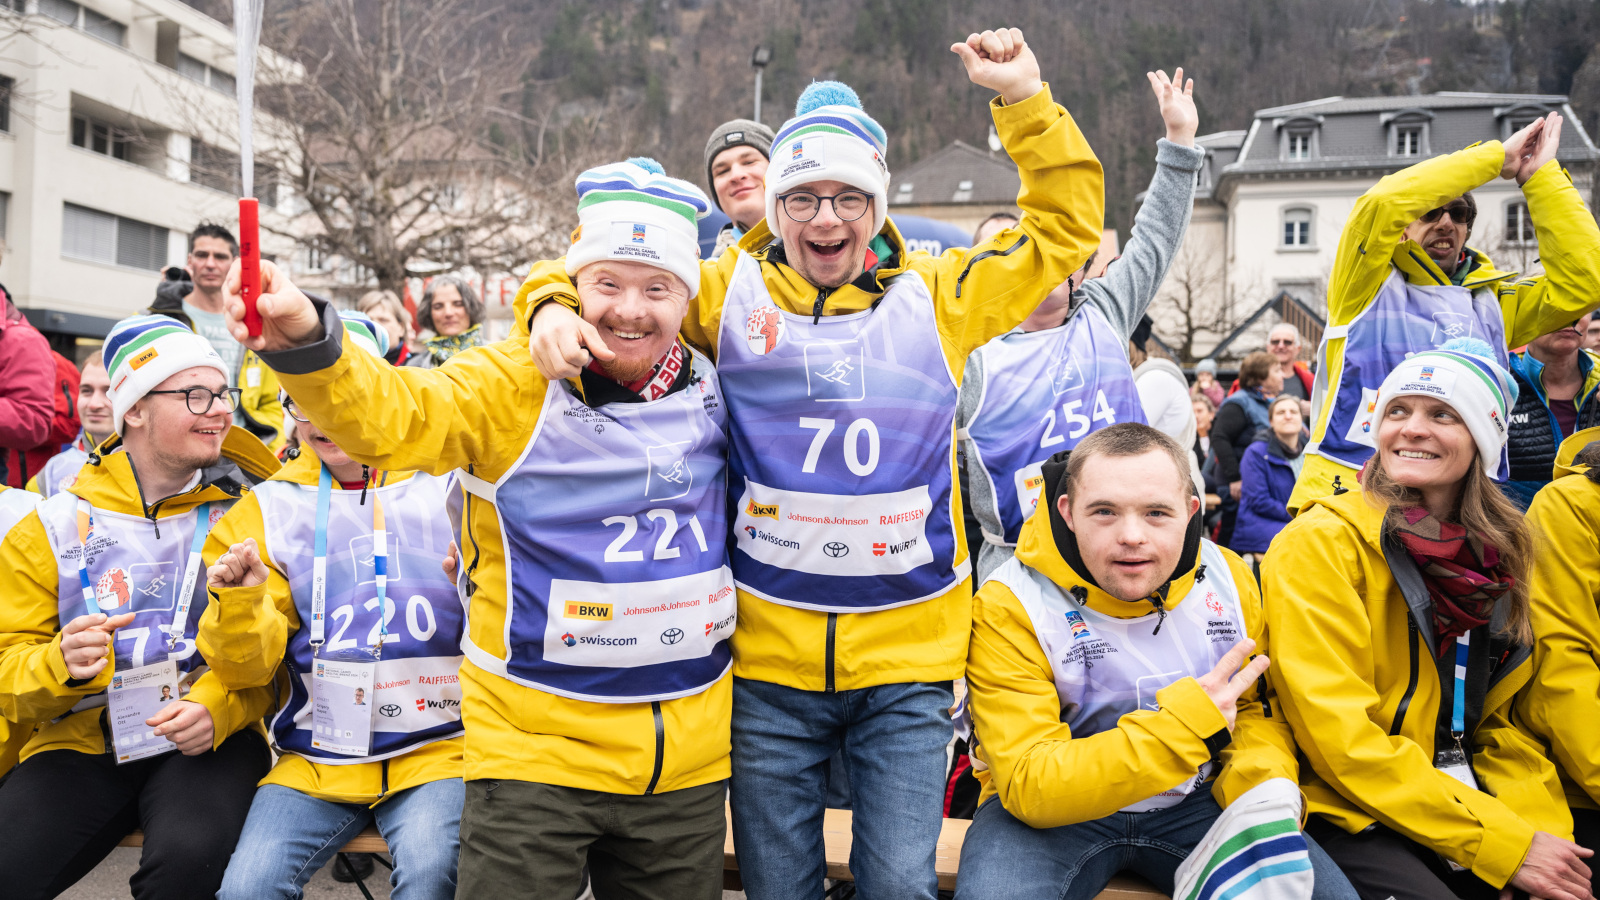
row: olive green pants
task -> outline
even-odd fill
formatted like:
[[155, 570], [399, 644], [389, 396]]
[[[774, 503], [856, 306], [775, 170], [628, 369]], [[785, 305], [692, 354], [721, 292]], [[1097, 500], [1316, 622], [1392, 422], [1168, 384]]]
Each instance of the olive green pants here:
[[461, 823], [457, 898], [475, 900], [531, 897], [567, 900], [578, 895], [583, 867], [587, 863], [596, 900], [718, 900], [722, 897], [726, 782], [720, 782], [654, 795], [629, 795], [518, 781], [469, 780]]

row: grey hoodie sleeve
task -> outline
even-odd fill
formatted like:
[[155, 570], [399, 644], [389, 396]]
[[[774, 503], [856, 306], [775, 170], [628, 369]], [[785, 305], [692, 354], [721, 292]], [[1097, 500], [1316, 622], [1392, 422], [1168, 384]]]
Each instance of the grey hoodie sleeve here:
[[1097, 307], [1125, 342], [1145, 313], [1158, 290], [1182, 242], [1191, 218], [1196, 177], [1205, 156], [1204, 149], [1179, 145], [1161, 138], [1156, 154], [1157, 168], [1145, 200], [1136, 216], [1132, 231], [1119, 259], [1110, 265], [1102, 277], [1088, 282], [1082, 287], [1087, 301]]

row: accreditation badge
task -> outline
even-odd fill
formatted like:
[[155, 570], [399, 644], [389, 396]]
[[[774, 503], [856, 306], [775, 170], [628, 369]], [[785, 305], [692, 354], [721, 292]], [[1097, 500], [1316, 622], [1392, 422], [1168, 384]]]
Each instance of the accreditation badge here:
[[312, 745], [315, 749], [353, 757], [364, 757], [370, 755], [374, 701], [373, 696], [377, 662], [370, 654], [358, 651], [347, 655], [314, 658], [312, 678]]
[[174, 751], [177, 746], [166, 737], [157, 734], [147, 721], [168, 704], [179, 700], [179, 679], [176, 661], [167, 660], [157, 663], [114, 672], [108, 692], [108, 711], [117, 765]]

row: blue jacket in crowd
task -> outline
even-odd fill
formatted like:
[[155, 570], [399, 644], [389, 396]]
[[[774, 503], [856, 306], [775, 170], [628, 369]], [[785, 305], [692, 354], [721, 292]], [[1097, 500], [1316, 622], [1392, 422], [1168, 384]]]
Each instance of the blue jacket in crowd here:
[[1241, 496], [1235, 526], [1229, 548], [1238, 553], [1265, 553], [1275, 535], [1290, 521], [1287, 504], [1298, 476], [1293, 462], [1305, 448], [1306, 436], [1302, 434], [1298, 451], [1292, 454], [1270, 430], [1263, 429], [1246, 449], [1240, 462]]

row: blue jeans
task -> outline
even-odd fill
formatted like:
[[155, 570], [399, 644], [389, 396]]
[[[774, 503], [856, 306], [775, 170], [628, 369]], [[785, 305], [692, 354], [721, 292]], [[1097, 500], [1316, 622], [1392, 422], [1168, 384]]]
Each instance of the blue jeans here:
[[731, 803], [733, 835], [743, 887], [750, 900], [800, 900], [822, 896], [825, 876], [823, 821], [828, 761], [841, 749], [848, 771], [853, 818], [853, 839], [850, 867], [863, 900], [933, 900], [936, 893], [935, 857], [942, 816], [947, 745], [953, 733], [948, 710], [954, 701], [950, 682], [896, 684], [832, 693], [813, 692], [735, 677], [733, 698]]
[[[1054, 828], [1034, 829], [1009, 814], [996, 797], [984, 802], [975, 815], [962, 847], [957, 900], [1034, 900], [1093, 900], [1119, 871], [1139, 875], [1170, 896], [1174, 889], [1176, 869], [1199, 843], [1221, 812], [1209, 789], [1202, 788], [1171, 808], [1141, 813], [1115, 813], [1102, 819]], [[1358, 895], [1333, 860], [1307, 834], [1306, 838], [1314, 875], [1313, 900], [1358, 900]]]
[[460, 816], [465, 798], [462, 778], [452, 778], [424, 784], [399, 792], [375, 807], [325, 801], [277, 784], [258, 788], [239, 842], [229, 862], [217, 900], [299, 900], [306, 882], [367, 825], [373, 822], [388, 844], [395, 866], [390, 878], [395, 900], [453, 900], [456, 890]]

